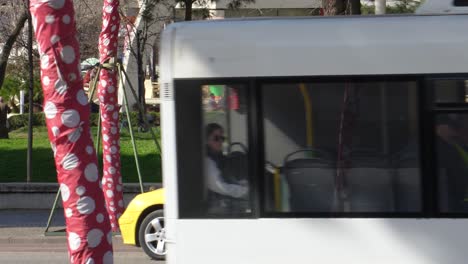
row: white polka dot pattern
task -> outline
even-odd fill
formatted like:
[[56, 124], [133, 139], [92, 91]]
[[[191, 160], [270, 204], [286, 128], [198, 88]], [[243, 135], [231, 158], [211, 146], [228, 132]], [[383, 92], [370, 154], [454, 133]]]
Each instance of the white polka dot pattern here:
[[70, 64], [74, 62], [75, 62], [75, 52], [72, 46], [66, 46], [60, 51], [63, 62], [67, 63], [65, 64]]
[[102, 223], [104, 220], [104, 216], [102, 214], [98, 214], [96, 218], [96, 220], [98, 223]]
[[92, 182], [96, 182], [98, 179], [98, 172], [97, 165], [93, 163], [89, 164], [88, 164], [85, 169], [85, 177], [88, 181]]
[[42, 79], [42, 82], [44, 86], [46, 86], [50, 85], [50, 80], [48, 76], [44, 76]]
[[76, 189], [76, 194], [80, 196], [81, 196], [86, 192], [86, 188], [83, 186], [78, 186]]
[[67, 202], [70, 196], [70, 190], [67, 185], [63, 184], [60, 184], [60, 188], [62, 199], [62, 200], [66, 202], [66, 200]]
[[68, 89], [68, 87], [65, 81], [60, 78], [55, 82], [55, 90], [56, 90], [58, 94], [63, 95]]
[[91, 146], [87, 146], [86, 148], [86, 152], [90, 155], [93, 154], [94, 150], [95, 149]]
[[61, 192], [66, 224], [69, 258], [72, 263], [112, 263], [112, 246], [107, 243], [103, 243], [105, 235], [112, 231], [107, 211], [105, 207], [104, 194], [100, 188], [97, 168], [87, 167], [91, 164], [98, 164], [89, 129], [89, 107], [83, 88], [79, 70], [80, 56], [74, 19], [73, 0], [30, 0], [30, 7], [40, 58], [42, 88], [44, 92], [44, 110], [49, 133], [49, 139], [54, 152], [55, 162], [57, 170], [57, 177]]
[[[65, 4], [65, 0], [49, 0], [48, 2], [49, 6], [53, 8], [54, 9], [59, 9], [63, 8]], [[42, 2], [46, 2], [48, 1], [44, 1]]]
[[80, 120], [80, 118], [79, 114], [76, 110], [70, 109], [72, 110], [67, 110], [63, 112], [62, 116], [62, 120], [61, 120], [63, 124], [64, 125], [70, 128], [76, 127], [78, 124]]
[[54, 126], [53, 128], [52, 126], [52, 132], [55, 138], [56, 137], [60, 134], [60, 131], [58, 127]]
[[87, 240], [89, 247], [94, 248], [98, 246], [101, 242], [102, 239], [104, 235], [102, 231], [98, 229], [94, 229], [90, 231], [87, 236]]
[[57, 109], [54, 103], [50, 102], [47, 102], [45, 105], [44, 110], [46, 118], [51, 119], [55, 117], [57, 113]]
[[110, 231], [107, 235], [107, 242], [110, 244], [112, 244], [112, 234]]
[[51, 24], [55, 22], [55, 17], [52, 15], [47, 15], [46, 18], [46, 23]]
[[72, 216], [73, 214], [73, 210], [69, 208], [65, 209], [65, 216], [68, 218]]
[[46, 54], [42, 54], [41, 57], [41, 67], [44, 68], [48, 67], [49, 65], [49, 56]]
[[110, 250], [108, 253], [107, 251], [104, 255], [103, 260], [103, 264], [112, 264], [113, 262], [113, 254]]
[[[120, 146], [112, 142], [119, 142], [118, 124], [119, 108], [116, 104], [117, 100], [117, 94], [116, 89], [118, 86], [118, 80], [115, 71], [110, 71], [102, 69], [99, 76], [100, 80], [98, 84], [98, 97], [100, 101], [101, 117], [102, 121], [103, 155], [103, 170], [104, 172], [102, 184], [109, 215], [111, 216], [110, 220], [113, 231], [119, 231], [118, 219], [117, 214], [122, 213], [124, 208], [119, 207], [118, 210], [110, 204], [117, 204], [123, 197], [122, 191], [117, 190], [115, 185], [108, 183], [116, 182], [121, 176], [119, 162], [120, 164]], [[103, 24], [99, 40], [100, 62], [102, 63], [117, 55], [117, 48], [118, 30], [114, 30], [120, 27], [120, 18], [118, 13], [119, 1], [113, 1], [105, 0], [102, 11], [103, 17]]]
[[80, 137], [82, 132], [82, 128], [77, 128], [73, 130], [73, 132], [68, 135], [68, 140], [72, 143], [74, 143], [78, 141]]
[[81, 240], [80, 236], [76, 233], [72, 232], [69, 232], [68, 237], [69, 248], [73, 251], [77, 250], [80, 246], [81, 244]]
[[77, 96], [77, 100], [80, 104], [84, 106], [88, 104], [88, 98], [83, 90], [79, 90], [81, 91], [78, 91]]
[[51, 44], [53, 44], [57, 43], [60, 39], [60, 37], [56, 35], [54, 35], [52, 36], [50, 42], [51, 40]]
[[71, 170], [75, 169], [78, 165], [79, 161], [78, 157], [74, 154], [69, 153], [64, 157], [62, 161], [62, 165], [63, 169], [67, 170]]
[[90, 197], [83, 197], [78, 200], [76, 207], [79, 213], [86, 215], [88, 215], [94, 212], [95, 208], [95, 201]]
[[62, 20], [64, 24], [70, 24], [71, 20], [71, 17], [68, 15], [64, 15], [66, 16], [63, 16]]

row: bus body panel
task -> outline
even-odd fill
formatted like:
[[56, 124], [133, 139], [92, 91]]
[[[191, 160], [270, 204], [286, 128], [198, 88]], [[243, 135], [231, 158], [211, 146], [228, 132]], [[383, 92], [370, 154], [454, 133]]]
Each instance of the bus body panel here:
[[214, 22], [177, 23], [170, 26], [178, 30], [174, 42], [174, 78], [212, 78], [274, 76], [306, 76], [404, 74], [435, 73], [451, 73], [468, 71], [468, 54], [466, 50], [468, 43], [468, 34], [464, 34], [468, 25], [468, 16], [463, 15], [455, 16], [418, 16], [330, 18], [259, 20], [241, 20]]
[[[161, 155], [162, 163], [163, 180], [165, 191], [165, 203], [164, 208], [166, 235], [168, 241], [174, 240], [176, 229], [174, 219], [176, 219], [178, 211], [177, 204], [177, 182], [176, 143], [175, 135], [176, 133], [175, 110], [173, 94], [173, 57], [173, 36], [175, 33], [175, 29], [168, 29], [163, 32], [161, 47], [160, 65], [164, 65], [161, 69], [160, 82], [162, 87], [161, 92], [161, 143], [162, 151]], [[176, 263], [175, 254], [171, 254], [167, 257], [168, 263]], [[174, 252], [173, 245], [169, 242], [167, 245], [168, 250]]]
[[178, 203], [175, 101], [171, 98], [163, 98], [165, 90], [172, 92], [175, 79], [192, 79], [248, 77], [327, 76], [350, 75], [434, 74], [468, 72], [468, 15], [445, 16], [369, 17], [259, 20], [177, 23], [168, 27], [162, 36], [161, 59], [161, 78], [162, 90], [161, 105], [163, 178], [166, 191], [165, 213], [168, 244], [167, 264], [217, 263], [269, 264], [280, 263], [408, 263], [414, 264], [463, 263], [468, 257], [465, 246], [468, 242], [467, 219], [325, 218], [243, 219], [178, 219]]
[[391, 264], [457, 264], [465, 262], [468, 257], [466, 246], [468, 238], [467, 220], [440, 219], [286, 219], [260, 219], [256, 220], [178, 220], [176, 226], [178, 230], [177, 249], [178, 264], [234, 264], [311, 263], [352, 263], [361, 264], [368, 263]]

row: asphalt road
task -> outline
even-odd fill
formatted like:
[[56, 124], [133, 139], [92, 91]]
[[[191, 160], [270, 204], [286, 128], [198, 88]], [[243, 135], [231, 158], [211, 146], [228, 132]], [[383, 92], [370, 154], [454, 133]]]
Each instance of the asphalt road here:
[[[15, 252], [0, 252], [0, 262], [3, 264], [28, 264], [32, 263], [37, 264], [61, 264], [68, 263], [68, 252], [29, 252], [17, 251]], [[164, 262], [160, 262], [152, 261], [145, 257], [142, 252], [124, 252], [126, 253], [118, 252], [114, 252], [114, 264], [126, 264], [130, 263], [147, 264], [166, 263]]]

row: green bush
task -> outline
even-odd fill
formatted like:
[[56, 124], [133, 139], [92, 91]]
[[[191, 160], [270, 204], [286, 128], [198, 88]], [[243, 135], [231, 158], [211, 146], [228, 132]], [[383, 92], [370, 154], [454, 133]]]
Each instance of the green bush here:
[[[130, 120], [132, 124], [133, 127], [136, 127], [138, 124], [138, 112], [130, 112]], [[90, 118], [91, 126], [97, 126], [98, 124], [98, 113], [92, 113]], [[152, 116], [154, 121], [155, 125], [159, 125], [159, 116], [160, 116], [158, 112], [148, 112], [148, 114]], [[125, 113], [119, 113], [119, 120], [120, 122], [125, 121], [123, 122], [127, 123], [127, 117]]]
[[[22, 127], [27, 127], [29, 122], [29, 119], [28, 114], [23, 114], [21, 115], [17, 115], [11, 116], [8, 120], [10, 128], [10, 130], [14, 130], [18, 129]], [[45, 126], [45, 118], [44, 113], [34, 113], [33, 116], [33, 126]]]
[[[394, 5], [392, 6], [387, 5], [386, 8], [386, 14], [403, 14], [414, 13], [421, 3], [421, 1], [411, 0], [396, 0], [398, 1], [394, 1]], [[374, 15], [375, 13], [375, 7], [372, 3], [372, 5], [362, 5], [361, 7], [361, 11], [362, 15]]]
[[[9, 122], [10, 130], [15, 130], [23, 127], [27, 127], [29, 122], [28, 114], [23, 114], [21, 115], [17, 115], [11, 116], [8, 120]], [[45, 118], [44, 113], [33, 113], [33, 126], [46, 126]], [[133, 127], [136, 127], [138, 123], [138, 112], [131, 112], [130, 117]], [[98, 122], [98, 113], [91, 113], [90, 122], [91, 126], [97, 126]], [[155, 125], [159, 125], [159, 112], [147, 112], [152, 116], [155, 121]], [[127, 121], [126, 115], [120, 112], [120, 121], [124, 120]]]

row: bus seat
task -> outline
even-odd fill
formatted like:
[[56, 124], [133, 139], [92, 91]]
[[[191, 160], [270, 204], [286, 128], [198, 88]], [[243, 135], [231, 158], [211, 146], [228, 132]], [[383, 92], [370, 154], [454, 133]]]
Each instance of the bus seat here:
[[[229, 183], [234, 183], [236, 184], [240, 181], [249, 181], [248, 172], [248, 158], [247, 154], [243, 151], [232, 151], [226, 155], [224, 162], [223, 172], [222, 174], [225, 181]], [[249, 208], [249, 196], [241, 199], [233, 199], [230, 209], [231, 213], [245, 213]]]
[[365, 157], [353, 158], [352, 163], [352, 167], [347, 171], [346, 181], [349, 192], [349, 196], [351, 209], [352, 212], [392, 212], [394, 207], [392, 185], [392, 170], [388, 164], [376, 155]]
[[439, 208], [441, 212], [449, 212], [449, 207], [450, 209], [449, 202], [449, 191], [447, 178], [447, 170], [444, 168], [438, 168], [438, 176], [439, 202]]
[[223, 175], [228, 182], [236, 182], [242, 180], [248, 180], [248, 159], [247, 154], [240, 151], [234, 151], [225, 156]]
[[421, 208], [421, 189], [419, 167], [419, 163], [415, 152], [414, 155], [410, 155], [400, 154], [395, 162], [395, 177], [394, 181], [395, 193], [395, 206], [398, 212], [418, 212]]
[[292, 212], [328, 212], [332, 211], [334, 198], [336, 169], [333, 162], [327, 160], [312, 158], [300, 158], [286, 162], [284, 168], [284, 175], [289, 186], [290, 200], [290, 207]]

